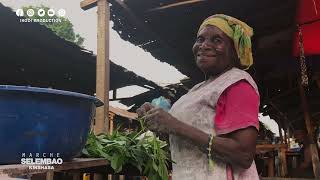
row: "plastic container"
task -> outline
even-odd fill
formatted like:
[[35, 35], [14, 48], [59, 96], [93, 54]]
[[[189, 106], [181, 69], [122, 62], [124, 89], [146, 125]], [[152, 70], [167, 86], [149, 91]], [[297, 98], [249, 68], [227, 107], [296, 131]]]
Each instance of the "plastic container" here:
[[90, 127], [91, 121], [94, 117], [96, 107], [103, 105], [101, 101], [94, 97], [78, 93], [71, 92], [52, 89], [3, 85], [0, 85], [0, 141], [1, 145], [0, 150], [0, 164], [21, 163], [22, 153], [33, 155], [37, 153], [41, 154], [48, 153], [58, 154], [64, 160], [69, 160], [79, 154], [85, 144]]

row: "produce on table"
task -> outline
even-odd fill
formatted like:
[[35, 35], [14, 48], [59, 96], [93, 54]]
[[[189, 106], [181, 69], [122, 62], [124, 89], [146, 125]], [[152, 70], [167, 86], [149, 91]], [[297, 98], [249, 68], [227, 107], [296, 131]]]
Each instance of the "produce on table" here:
[[170, 162], [169, 155], [166, 149], [167, 143], [161, 140], [152, 133], [147, 133], [146, 134], [147, 130], [144, 125], [144, 119], [139, 119], [140, 125], [141, 126], [140, 131], [120, 132], [116, 130], [110, 135], [106, 134], [102, 134], [95, 136], [92, 132], [90, 133], [85, 147], [82, 152], [89, 157], [100, 158], [104, 158], [111, 162], [111, 166], [114, 170], [117, 173], [121, 171], [124, 165], [131, 164], [139, 170], [141, 174], [147, 176], [149, 180], [168, 180], [168, 162]]

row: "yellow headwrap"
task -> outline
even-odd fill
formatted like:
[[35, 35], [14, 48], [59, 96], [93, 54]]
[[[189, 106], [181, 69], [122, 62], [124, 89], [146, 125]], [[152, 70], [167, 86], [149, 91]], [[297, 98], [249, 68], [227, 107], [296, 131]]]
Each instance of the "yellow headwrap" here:
[[248, 69], [253, 63], [251, 44], [251, 38], [253, 34], [253, 29], [250, 27], [245, 23], [235, 18], [225, 15], [221, 14], [217, 14], [209, 17], [202, 23], [198, 31], [198, 32], [203, 29], [206, 25], [213, 25], [217, 27], [233, 40], [234, 44], [238, 57], [240, 60], [241, 65], [245, 66], [245, 69]]

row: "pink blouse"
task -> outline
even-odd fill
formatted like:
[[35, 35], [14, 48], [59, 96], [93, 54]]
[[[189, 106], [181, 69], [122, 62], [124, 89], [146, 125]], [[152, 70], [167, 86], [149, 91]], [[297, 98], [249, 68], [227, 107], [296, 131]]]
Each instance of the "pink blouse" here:
[[259, 123], [258, 119], [259, 107], [259, 97], [252, 86], [245, 80], [241, 80], [227, 88], [222, 94], [219, 98], [216, 106], [215, 127], [216, 135], [227, 134], [236, 130], [246, 128], [252, 126], [259, 130]]
[[[259, 123], [258, 119], [259, 107], [259, 97], [252, 86], [245, 80], [241, 80], [226, 89], [219, 98], [217, 103], [215, 121], [215, 130], [218, 135], [227, 134], [239, 129], [243, 129], [252, 126], [259, 130]], [[227, 180], [233, 180], [232, 166], [227, 165]]]

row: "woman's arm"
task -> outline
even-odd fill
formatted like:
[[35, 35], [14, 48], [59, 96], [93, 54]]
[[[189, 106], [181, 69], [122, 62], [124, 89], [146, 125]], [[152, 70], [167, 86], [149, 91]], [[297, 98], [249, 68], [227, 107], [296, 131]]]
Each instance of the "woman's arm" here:
[[[250, 127], [238, 130], [223, 136], [214, 137], [213, 143], [211, 149], [213, 150], [212, 154], [215, 154], [226, 162], [243, 169], [248, 169], [251, 165], [254, 158], [256, 146], [256, 140], [258, 132], [254, 127]], [[200, 147], [205, 147], [207, 148], [208, 144], [208, 137], [209, 135], [198, 129], [188, 125], [181, 122], [176, 122], [174, 127], [175, 131], [174, 134], [178, 135], [183, 136], [191, 140]], [[203, 149], [206, 153], [205, 148], [200, 148]]]
[[[215, 154], [222, 158], [224, 161], [229, 163], [240, 168], [245, 169], [249, 168], [251, 165], [254, 157], [257, 134], [257, 130], [253, 127], [249, 127], [247, 128], [238, 130], [230, 133], [226, 135], [215, 137], [212, 146], [213, 154]], [[146, 122], [150, 130], [154, 131], [158, 131], [177, 135], [182, 136], [191, 140], [202, 149], [206, 153], [206, 149], [208, 145], [208, 134], [196, 128], [182, 122], [178, 120], [174, 117], [160, 108], [155, 108], [149, 105], [150, 104], [145, 104], [147, 111], [142, 108], [137, 111], [139, 115], [145, 114]]]

